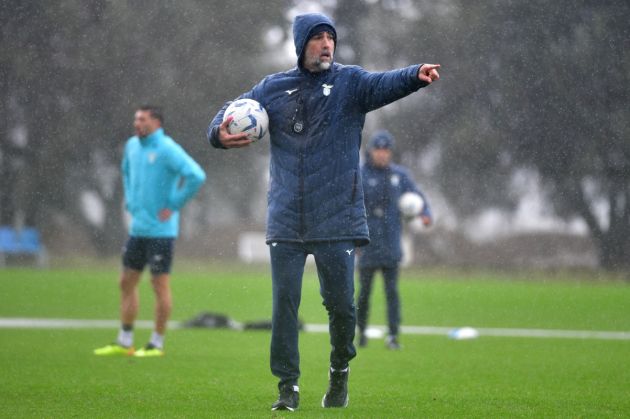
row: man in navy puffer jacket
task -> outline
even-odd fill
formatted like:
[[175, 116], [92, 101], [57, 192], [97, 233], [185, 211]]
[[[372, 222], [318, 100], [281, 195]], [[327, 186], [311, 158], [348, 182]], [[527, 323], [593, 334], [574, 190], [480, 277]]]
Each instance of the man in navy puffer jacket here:
[[368, 321], [369, 301], [374, 275], [378, 269], [382, 272], [386, 293], [389, 334], [387, 338], [387, 346], [391, 349], [399, 349], [398, 335], [400, 320], [400, 306], [398, 288], [398, 269], [402, 256], [401, 237], [403, 217], [398, 204], [401, 196], [407, 192], [415, 192], [423, 198], [424, 205], [419, 216], [426, 227], [432, 223], [432, 216], [427, 199], [414, 182], [407, 169], [391, 162], [394, 140], [389, 132], [383, 130], [375, 133], [368, 142], [366, 162], [361, 169], [370, 237], [370, 244], [362, 248], [358, 260], [360, 288], [357, 306], [357, 321], [360, 334], [359, 345], [366, 346], [367, 340], [365, 333]]
[[[322, 14], [313, 13], [296, 16], [293, 31], [298, 67], [268, 76], [239, 98], [249, 98], [260, 102], [268, 113], [271, 153], [266, 242], [270, 245], [273, 297], [271, 353], [271, 371], [279, 380], [279, 399], [272, 405], [273, 410], [295, 410], [299, 402], [298, 310], [300, 302], [303, 270], [307, 254], [313, 254], [317, 267], [323, 301], [329, 316], [331, 345], [329, 387], [322, 401], [323, 407], [344, 407], [348, 404], [347, 383], [349, 362], [356, 354], [353, 342], [356, 323], [354, 300], [354, 247], [367, 244], [369, 239], [359, 167], [359, 154], [361, 135], [366, 113], [406, 96], [438, 79], [439, 65], [423, 64], [381, 73], [370, 73], [357, 66], [345, 66], [332, 61], [338, 37], [332, 19]], [[208, 139], [214, 147], [227, 149], [248, 146], [251, 142], [244, 133], [231, 135], [227, 129], [230, 118], [222, 122], [227, 102], [208, 126]]]

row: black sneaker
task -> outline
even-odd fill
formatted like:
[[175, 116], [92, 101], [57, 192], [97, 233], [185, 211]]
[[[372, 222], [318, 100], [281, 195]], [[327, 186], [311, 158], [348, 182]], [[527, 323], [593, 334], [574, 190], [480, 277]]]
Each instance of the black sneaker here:
[[398, 341], [397, 336], [393, 335], [389, 335], [386, 340], [386, 345], [388, 349], [393, 350], [399, 350], [401, 349], [401, 345]]
[[358, 342], [359, 347], [366, 347], [368, 342], [367, 336], [363, 333], [360, 333], [359, 336], [359, 344]]
[[280, 410], [284, 410], [293, 411], [297, 409], [299, 404], [299, 390], [298, 386], [289, 385], [285, 385], [280, 388], [278, 397], [277, 401], [273, 403], [271, 410], [273, 411]]
[[335, 371], [331, 368], [329, 371], [329, 386], [327, 391], [322, 400], [322, 407], [326, 408], [337, 407], [347, 407], [349, 399], [347, 381], [348, 383], [349, 367], [344, 371]]

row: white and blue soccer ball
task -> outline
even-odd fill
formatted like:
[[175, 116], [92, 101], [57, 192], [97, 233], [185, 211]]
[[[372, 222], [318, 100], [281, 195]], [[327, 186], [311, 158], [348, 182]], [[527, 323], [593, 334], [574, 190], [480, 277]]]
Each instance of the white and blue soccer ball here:
[[235, 134], [243, 132], [247, 133], [249, 139], [256, 141], [261, 140], [268, 132], [269, 119], [266, 111], [260, 103], [251, 99], [239, 99], [230, 104], [224, 113], [223, 120], [224, 122], [230, 115], [233, 119], [228, 126], [228, 130], [230, 134]]
[[402, 194], [399, 200], [399, 209], [404, 218], [411, 218], [415, 217], [419, 215], [423, 209], [424, 205], [424, 201], [422, 197], [417, 193], [413, 192], [407, 192]]

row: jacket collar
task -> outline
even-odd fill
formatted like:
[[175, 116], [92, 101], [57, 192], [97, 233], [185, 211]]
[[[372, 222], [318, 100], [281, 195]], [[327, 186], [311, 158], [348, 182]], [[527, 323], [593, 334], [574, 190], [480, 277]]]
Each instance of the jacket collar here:
[[368, 154], [366, 164], [373, 170], [375, 171], [382, 172], [390, 171], [391, 169], [391, 163], [384, 167], [377, 167], [373, 162], [370, 156]]
[[157, 144], [159, 140], [164, 134], [163, 135], [164, 132], [163, 128], [159, 128], [149, 135], [145, 137], [139, 137], [140, 141], [140, 143], [144, 146], [152, 146]]
[[297, 67], [299, 72], [304, 75], [310, 78], [315, 79], [320, 79], [325, 78], [329, 75], [334, 73], [335, 71], [336, 64], [333, 62], [330, 68], [326, 70], [318, 72], [312, 72], [308, 70], [301, 66]]

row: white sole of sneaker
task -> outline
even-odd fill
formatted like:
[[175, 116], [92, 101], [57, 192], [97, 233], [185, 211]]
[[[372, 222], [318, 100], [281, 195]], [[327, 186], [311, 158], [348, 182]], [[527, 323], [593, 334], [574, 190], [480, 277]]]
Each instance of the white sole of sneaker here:
[[286, 410], [293, 412], [296, 409], [286, 406], [280, 406], [276, 407], [272, 407], [271, 411]]
[[349, 395], [347, 396], [346, 397], [344, 404], [341, 406], [327, 406], [325, 405], [326, 395], [324, 395], [321, 402], [321, 407], [326, 408], [334, 408], [336, 407], [340, 408], [344, 408], [348, 406], [349, 402]]

